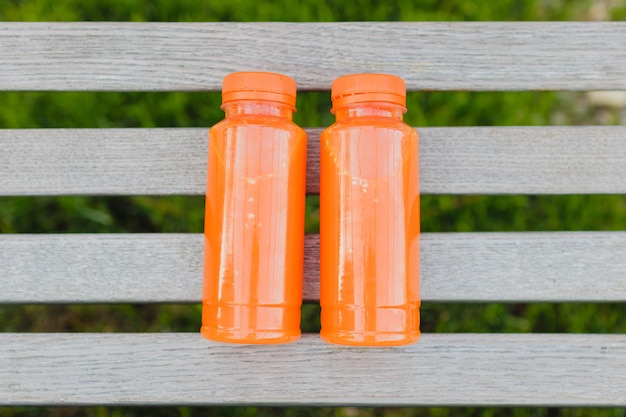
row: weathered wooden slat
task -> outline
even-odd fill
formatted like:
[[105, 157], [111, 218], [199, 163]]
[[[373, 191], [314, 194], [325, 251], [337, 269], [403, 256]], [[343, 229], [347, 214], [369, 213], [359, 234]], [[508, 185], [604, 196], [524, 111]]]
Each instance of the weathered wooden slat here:
[[[421, 189], [424, 194], [564, 194], [587, 193], [626, 193], [626, 127], [617, 126], [591, 127], [482, 127], [460, 128], [419, 128]], [[153, 195], [184, 194], [204, 195], [206, 178], [207, 128], [186, 129], [64, 129], [0, 130], [0, 195], [66, 195], [89, 194], [93, 195], [128, 194]], [[319, 136], [321, 129], [309, 129], [307, 189], [309, 193], [319, 193]]]
[[[541, 233], [459, 233], [423, 234], [421, 239], [422, 297], [425, 301], [480, 301], [485, 302], [532, 301], [626, 301], [626, 232], [545, 232]], [[199, 234], [169, 234], [19, 235], [0, 235], [0, 303], [153, 302], [200, 302], [202, 287], [202, 263], [203, 237]], [[319, 300], [319, 235], [306, 235], [305, 249], [304, 299]]]
[[72, 195], [143, 194], [147, 195], [170, 194], [204, 194], [206, 185], [207, 147], [208, 129], [54, 129], [0, 130], [0, 195]]
[[411, 90], [549, 90], [622, 89], [626, 83], [626, 24], [619, 22], [471, 22], [263, 23], [158, 23], [100, 22], [62, 23], [2, 22], [0, 26], [0, 90], [123, 90], [127, 91], [200, 90], [219, 90], [223, 76], [232, 71], [255, 70], [273, 71], [294, 76], [303, 90], [328, 90], [333, 79], [341, 75], [362, 72], [386, 72], [403, 76]]
[[626, 335], [453, 334], [425, 334], [417, 344], [408, 347], [375, 349], [337, 347], [325, 344], [315, 335], [307, 335], [294, 344], [278, 346], [227, 346], [206, 341], [198, 334], [0, 334], [0, 403], [25, 405], [118, 404], [191, 404], [390, 405], [463, 405], [626, 406]]

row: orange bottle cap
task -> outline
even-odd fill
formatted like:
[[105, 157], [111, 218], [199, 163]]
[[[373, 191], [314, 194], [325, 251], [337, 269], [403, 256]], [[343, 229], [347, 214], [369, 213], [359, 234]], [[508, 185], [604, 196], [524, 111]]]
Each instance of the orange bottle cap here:
[[396, 76], [385, 74], [354, 74], [338, 78], [332, 83], [331, 90], [331, 97], [334, 109], [335, 108], [354, 103], [375, 101], [376, 102], [385, 102], [397, 104], [404, 107], [406, 104], [406, 87], [403, 79]]
[[279, 74], [266, 72], [236, 72], [228, 75], [223, 79], [222, 96], [222, 102], [225, 103], [237, 100], [245, 100], [256, 99], [273, 101], [283, 103], [295, 107], [296, 97], [296, 84], [295, 80], [287, 76]]

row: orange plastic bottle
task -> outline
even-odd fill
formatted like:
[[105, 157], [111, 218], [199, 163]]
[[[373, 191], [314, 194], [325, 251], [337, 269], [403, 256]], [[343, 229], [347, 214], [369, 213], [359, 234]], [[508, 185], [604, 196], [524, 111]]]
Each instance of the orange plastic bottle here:
[[321, 338], [330, 343], [363, 346], [388, 346], [412, 343], [419, 338], [419, 193], [418, 140], [416, 131], [402, 121], [405, 108], [406, 94], [404, 80], [395, 76], [379, 74], [357, 74], [338, 78], [332, 85], [332, 109], [337, 121], [323, 132], [321, 138], [320, 233], [321, 267]]
[[201, 335], [213, 340], [237, 343], [284, 343], [296, 340], [300, 335], [300, 310], [302, 299], [302, 278], [306, 159], [306, 134], [291, 121], [295, 110], [296, 82], [289, 77], [272, 73], [244, 72], [230, 74], [224, 78], [222, 96], [225, 119], [210, 129], [209, 142], [205, 229], [204, 283]]

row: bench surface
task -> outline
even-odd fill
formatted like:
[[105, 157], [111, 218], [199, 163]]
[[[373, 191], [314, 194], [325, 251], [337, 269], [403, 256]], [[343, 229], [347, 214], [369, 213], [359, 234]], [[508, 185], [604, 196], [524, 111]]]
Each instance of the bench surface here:
[[[626, 335], [608, 334], [424, 334], [419, 343], [407, 347], [378, 349], [337, 347], [322, 343], [317, 335], [305, 335], [295, 344], [278, 346], [233, 346], [207, 342], [197, 333], [0, 333], [0, 404], [237, 404], [380, 405], [480, 405], [625, 406], [626, 398]], [[336, 76], [358, 72], [388, 72], [405, 78], [409, 90], [458, 90], [493, 91], [625, 89], [626, 83], [626, 23], [498, 23], [10, 23], [0, 22], [0, 91], [219, 91], [223, 76], [232, 71], [258, 69], [294, 75], [301, 90], [326, 90]], [[441, 302], [626, 302], [626, 232], [429, 233], [421, 235], [422, 299]], [[199, 303], [201, 296], [202, 234], [88, 234], [0, 235], [0, 303]], [[626, 127], [591, 126], [419, 128], [421, 189], [424, 194], [626, 194]], [[205, 186], [207, 129], [44, 129], [0, 130], [0, 196], [97, 195], [203, 195]], [[306, 235], [304, 299], [319, 300], [319, 236]], [[307, 193], [318, 194], [320, 128], [309, 128]]]
[[0, 90], [151, 91], [219, 91], [224, 74], [256, 68], [295, 76], [300, 90], [327, 90], [334, 79], [341, 75], [363, 72], [383, 72], [395, 74], [405, 79], [408, 90], [568, 90], [623, 89], [626, 78], [626, 26], [620, 22], [454, 22], [280, 23], [131, 23], [125, 22], [87, 23], [2, 23], [0, 27], [0, 63]]
[[289, 346], [229, 346], [209, 342], [197, 334], [182, 333], [122, 334], [84, 334], [0, 334], [0, 361], [3, 377], [0, 381], [0, 402], [23, 404], [211, 404], [272, 404], [345, 405], [349, 404], [398, 405], [624, 405], [624, 380], [626, 373], [626, 335], [456, 334], [425, 334], [417, 344], [400, 348], [362, 348], [332, 347], [321, 341], [317, 335], [309, 335]]

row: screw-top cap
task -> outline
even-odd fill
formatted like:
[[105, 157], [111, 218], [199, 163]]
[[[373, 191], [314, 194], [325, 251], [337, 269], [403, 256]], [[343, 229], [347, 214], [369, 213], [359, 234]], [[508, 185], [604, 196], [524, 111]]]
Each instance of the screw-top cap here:
[[375, 101], [392, 103], [400, 105], [404, 107], [406, 104], [406, 87], [403, 79], [396, 76], [385, 74], [354, 74], [338, 78], [332, 83], [331, 90], [331, 97], [334, 108], [354, 103]]
[[225, 103], [237, 100], [254, 99], [266, 100], [280, 102], [295, 107], [296, 97], [296, 84], [295, 80], [287, 76], [275, 73], [263, 72], [236, 72], [228, 75], [223, 79], [222, 96], [222, 103]]

